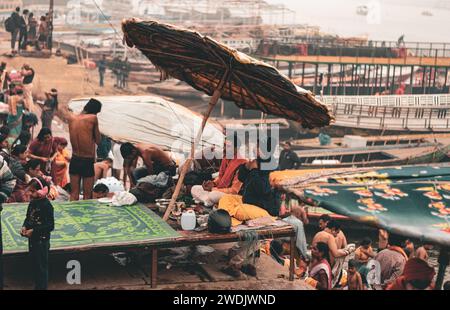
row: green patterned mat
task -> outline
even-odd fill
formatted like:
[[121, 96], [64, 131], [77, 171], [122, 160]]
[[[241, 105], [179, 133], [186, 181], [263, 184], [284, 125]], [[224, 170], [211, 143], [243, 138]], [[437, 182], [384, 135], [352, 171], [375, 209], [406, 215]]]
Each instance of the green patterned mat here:
[[[143, 205], [138, 205], [122, 207], [115, 207], [92, 201], [66, 202], [62, 203], [52, 202], [54, 208], [55, 222], [55, 228], [51, 237], [51, 250], [71, 250], [95, 247], [112, 246], [123, 246], [137, 244], [156, 243], [175, 239], [181, 236], [158, 216]], [[26, 214], [27, 204], [4, 204], [2, 213], [3, 245], [5, 254], [14, 254], [28, 251], [28, 243], [26, 238], [21, 237], [19, 233]]]

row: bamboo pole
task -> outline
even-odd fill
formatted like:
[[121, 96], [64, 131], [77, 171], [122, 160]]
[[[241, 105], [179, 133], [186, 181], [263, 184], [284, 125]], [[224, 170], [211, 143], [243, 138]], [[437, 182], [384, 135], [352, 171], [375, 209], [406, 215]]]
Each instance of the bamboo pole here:
[[186, 174], [194, 158], [195, 151], [195, 147], [201, 139], [201, 137], [207, 121], [211, 113], [222, 94], [223, 88], [227, 81], [229, 77], [229, 71], [227, 70], [218, 86], [214, 92], [210, 100], [208, 109], [204, 114], [201, 127], [198, 133], [196, 138], [193, 142], [191, 148], [191, 152], [190, 156], [186, 161], [183, 166], [180, 172], [176, 187], [169, 204], [163, 217], [163, 221], [167, 221], [175, 205], [177, 199], [181, 190], [184, 180]]

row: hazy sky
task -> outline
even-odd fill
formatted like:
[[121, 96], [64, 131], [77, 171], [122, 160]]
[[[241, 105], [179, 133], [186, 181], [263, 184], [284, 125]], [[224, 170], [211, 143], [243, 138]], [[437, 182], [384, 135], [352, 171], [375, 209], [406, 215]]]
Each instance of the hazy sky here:
[[[401, 34], [405, 34], [405, 39], [409, 41], [431, 41], [450, 42], [450, 0], [265, 0], [271, 3], [281, 3], [294, 10], [296, 14], [290, 18], [299, 23], [307, 23], [321, 26], [322, 30], [335, 33], [344, 36], [367, 36], [372, 39], [389, 40], [396, 40]], [[356, 15], [356, 8], [361, 5], [367, 5], [372, 8], [368, 16]], [[425, 11], [431, 12], [434, 16], [425, 16], [421, 14]], [[443, 9], [437, 7], [448, 7]]]

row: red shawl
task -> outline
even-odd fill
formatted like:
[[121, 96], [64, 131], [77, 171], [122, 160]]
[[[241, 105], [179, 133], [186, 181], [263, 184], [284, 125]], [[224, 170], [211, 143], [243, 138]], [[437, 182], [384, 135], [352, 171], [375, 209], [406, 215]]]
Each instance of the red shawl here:
[[236, 172], [240, 165], [246, 163], [246, 159], [229, 159], [223, 158], [221, 164], [219, 171], [219, 175], [216, 181], [215, 182], [217, 188], [229, 188], [231, 185], [234, 178], [236, 174]]

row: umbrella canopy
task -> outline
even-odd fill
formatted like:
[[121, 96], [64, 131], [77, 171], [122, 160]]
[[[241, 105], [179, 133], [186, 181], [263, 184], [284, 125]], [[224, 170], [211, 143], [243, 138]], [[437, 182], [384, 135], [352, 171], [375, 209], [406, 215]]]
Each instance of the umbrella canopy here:
[[[98, 114], [100, 131], [105, 135], [118, 142], [147, 143], [155, 144], [176, 154], [189, 154], [192, 142], [202, 122], [201, 116], [180, 105], [156, 96], [98, 96], [94, 98], [102, 102], [102, 111]], [[224, 137], [222, 127], [214, 122], [208, 122], [203, 132], [202, 139], [198, 142], [201, 148], [214, 146], [220, 150], [223, 146]], [[81, 111], [90, 98], [76, 98], [69, 102], [70, 109], [77, 113]]]
[[312, 93], [298, 87], [273, 67], [252, 58], [199, 33], [152, 21], [143, 21], [134, 18], [123, 21], [122, 26], [126, 43], [131, 47], [135, 46], [145, 54], [155, 66], [163, 72], [166, 77], [170, 76], [186, 82], [196, 89], [211, 95], [221, 87], [221, 98], [235, 102], [242, 109], [253, 109], [299, 122], [306, 128], [320, 127], [328, 125], [332, 119], [326, 107], [316, 99]]

